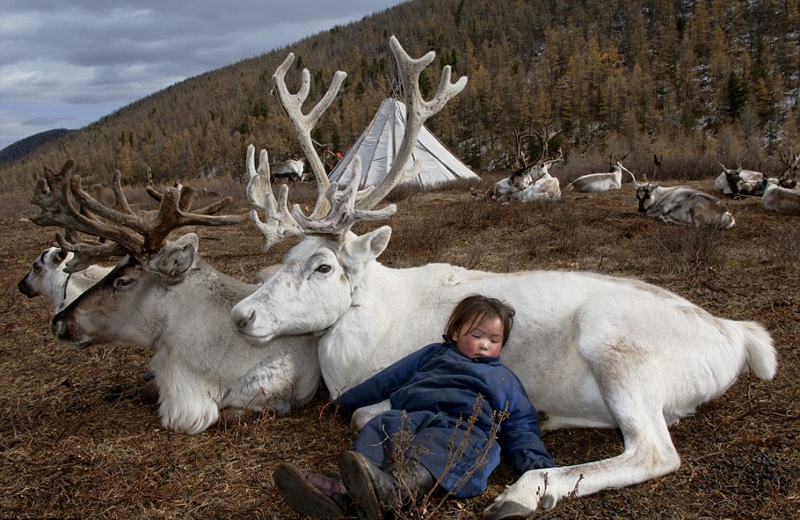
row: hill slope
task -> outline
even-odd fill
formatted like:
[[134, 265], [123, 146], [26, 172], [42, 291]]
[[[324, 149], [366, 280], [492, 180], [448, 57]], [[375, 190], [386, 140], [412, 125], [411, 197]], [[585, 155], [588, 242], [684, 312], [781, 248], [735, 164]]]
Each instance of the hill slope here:
[[43, 146], [68, 134], [70, 130], [62, 128], [38, 133], [18, 141], [0, 150], [0, 165], [13, 162], [22, 158], [34, 152]]

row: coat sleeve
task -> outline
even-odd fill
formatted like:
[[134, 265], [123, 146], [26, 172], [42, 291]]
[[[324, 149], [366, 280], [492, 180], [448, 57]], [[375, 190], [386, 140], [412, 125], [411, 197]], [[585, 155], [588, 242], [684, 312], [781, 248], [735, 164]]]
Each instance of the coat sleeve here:
[[432, 354], [440, 348], [442, 348], [442, 344], [431, 344], [403, 358], [340, 395], [335, 401], [338, 406], [339, 413], [348, 421], [353, 413], [359, 408], [381, 402], [390, 397], [392, 393], [405, 384], [419, 369]]
[[509, 415], [500, 425], [499, 438], [505, 460], [520, 474], [533, 469], [556, 467], [555, 463], [548, 453], [541, 439], [541, 433], [538, 423], [538, 414], [528, 397], [523, 385], [515, 375], [509, 370], [511, 376], [505, 394]]

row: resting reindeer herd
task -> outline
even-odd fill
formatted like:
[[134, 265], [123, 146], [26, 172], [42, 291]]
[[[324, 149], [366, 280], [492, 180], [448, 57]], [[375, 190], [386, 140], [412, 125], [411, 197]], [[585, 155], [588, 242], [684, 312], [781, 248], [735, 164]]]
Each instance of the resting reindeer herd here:
[[[772, 379], [778, 366], [771, 336], [759, 323], [718, 318], [674, 293], [638, 280], [584, 272], [538, 271], [499, 273], [471, 270], [447, 264], [430, 264], [407, 269], [393, 269], [378, 262], [393, 233], [388, 225], [358, 236], [350, 228], [360, 221], [389, 219], [398, 209], [393, 204], [376, 209], [393, 187], [416, 173], [417, 164], [405, 170], [421, 126], [467, 85], [465, 76], [452, 83], [450, 66], [444, 67], [434, 98], [423, 100], [418, 76], [434, 61], [434, 52], [413, 60], [392, 36], [390, 46], [398, 64], [407, 99], [407, 129], [396, 160], [382, 183], [359, 192], [357, 174], [346, 187], [332, 186], [311, 142], [311, 131], [342, 85], [346, 74], [337, 71], [325, 96], [306, 114], [301, 108], [310, 90], [310, 74], [304, 69], [300, 93], [290, 94], [284, 80], [295, 58], [291, 53], [273, 76], [279, 100], [292, 121], [317, 183], [317, 200], [310, 214], [288, 204], [289, 188], [283, 184], [275, 197], [267, 152], [262, 150], [256, 167], [254, 146], [248, 147], [246, 160], [251, 221], [263, 237], [262, 252], [285, 239], [298, 239], [276, 271], [257, 286], [224, 275], [198, 257], [199, 238], [192, 232], [168, 241], [169, 233], [186, 226], [226, 226], [241, 221], [241, 215], [210, 215], [191, 210], [192, 188], [166, 188], [157, 214], [152, 220], [104, 204], [82, 190], [80, 177], [68, 178], [72, 160], [57, 173], [46, 169], [32, 200], [42, 211], [31, 219], [39, 225], [58, 226], [106, 239], [105, 243], [59, 240], [65, 262], [60, 271], [68, 274], [105, 259], [123, 256], [123, 260], [92, 287], [80, 287], [80, 294], [56, 313], [49, 326], [60, 341], [81, 349], [99, 342], [141, 345], [153, 349], [152, 367], [159, 392], [159, 414], [163, 427], [199, 434], [222, 416], [260, 409], [286, 413], [309, 402], [321, 375], [332, 398], [410, 352], [409, 347], [435, 341], [452, 306], [467, 294], [480, 293], [502, 299], [517, 309], [514, 330], [502, 354], [504, 363], [516, 372], [540, 413], [544, 431], [573, 427], [618, 428], [624, 438], [624, 452], [612, 458], [577, 465], [529, 471], [497, 497], [484, 513], [487, 518], [523, 518], [568, 498], [635, 484], [677, 470], [681, 462], [667, 428], [724, 392], [748, 369], [761, 379]], [[381, 406], [356, 414], [362, 424]]]

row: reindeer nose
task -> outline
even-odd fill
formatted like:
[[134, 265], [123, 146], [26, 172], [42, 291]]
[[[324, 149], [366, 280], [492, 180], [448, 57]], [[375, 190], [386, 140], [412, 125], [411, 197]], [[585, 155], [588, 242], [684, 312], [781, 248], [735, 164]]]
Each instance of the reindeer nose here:
[[18, 288], [19, 292], [29, 298], [36, 296], [32, 290], [26, 282], [27, 278], [25, 278], [18, 283]]
[[241, 331], [246, 330], [252, 324], [255, 319], [255, 314], [256, 316], [255, 310], [251, 310], [248, 315], [239, 318], [235, 320], [236, 328]]
[[59, 338], [62, 336], [65, 331], [65, 326], [64, 321], [60, 319], [56, 319], [57, 316], [52, 319], [50, 326], [50, 330], [54, 337]]

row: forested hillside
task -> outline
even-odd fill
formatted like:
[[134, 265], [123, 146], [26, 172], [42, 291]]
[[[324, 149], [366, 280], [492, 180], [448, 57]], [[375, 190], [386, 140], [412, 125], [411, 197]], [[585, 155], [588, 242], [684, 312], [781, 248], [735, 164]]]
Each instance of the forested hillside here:
[[35, 151], [50, 142], [56, 140], [70, 132], [68, 129], [60, 128], [38, 133], [18, 141], [0, 150], [0, 164], [13, 162]]
[[17, 161], [0, 167], [0, 187], [6, 190], [30, 186], [31, 174], [45, 166], [58, 167], [70, 156], [77, 161], [76, 171], [89, 179], [105, 179], [117, 168], [128, 182], [142, 182], [149, 167], [158, 181], [209, 175], [238, 178], [242, 173], [246, 145], [267, 148], [274, 160], [289, 157], [299, 151], [290, 126], [272, 91], [271, 74], [291, 50], [297, 56], [287, 80], [292, 90], [299, 89], [301, 68], [309, 68], [312, 80], [311, 102], [318, 101], [327, 89], [336, 69], [349, 73], [337, 100], [313, 132], [316, 140], [344, 153], [365, 127], [396, 80], [388, 40], [393, 33], [413, 57], [435, 49], [438, 59], [421, 80], [428, 95], [437, 86], [442, 65], [452, 65], [455, 76], [468, 75], [468, 87], [427, 125], [454, 152], [477, 171], [506, 166], [502, 159], [515, 153], [515, 132], [547, 123], [560, 130], [550, 148], [563, 147], [568, 165], [602, 166], [609, 153], [632, 153], [629, 160], [643, 165], [654, 152], [662, 153], [674, 164], [688, 164], [701, 157], [712, 161], [718, 151], [732, 165], [743, 158], [746, 165], [774, 167], [779, 151], [799, 146], [800, 10], [799, 2], [731, 0], [634, 0], [565, 2], [508, 0], [414, 0], [346, 26], [340, 26], [290, 46], [189, 79], [136, 102]]

